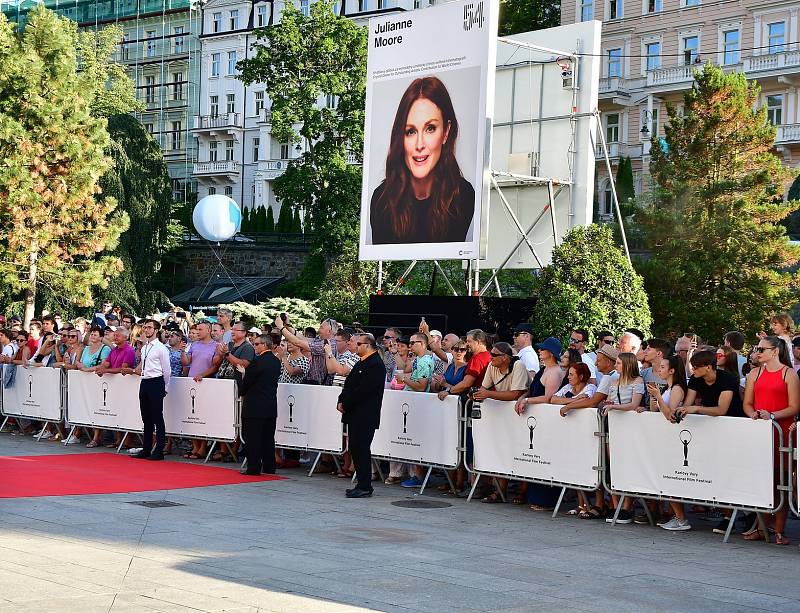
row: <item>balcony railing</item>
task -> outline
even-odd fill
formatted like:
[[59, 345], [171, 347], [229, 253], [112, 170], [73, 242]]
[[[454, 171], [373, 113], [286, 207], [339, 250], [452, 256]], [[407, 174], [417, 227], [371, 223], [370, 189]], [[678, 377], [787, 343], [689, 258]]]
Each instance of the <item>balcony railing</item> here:
[[227, 113], [227, 114], [211, 116], [194, 116], [194, 130], [208, 130], [219, 129], [240, 128], [240, 113]]
[[[610, 159], [618, 158], [620, 154], [620, 143], [616, 142], [610, 142], [612, 143], [607, 143], [608, 155]], [[596, 150], [596, 159], [603, 160], [605, 159], [602, 143], [598, 143]]]
[[217, 175], [231, 175], [238, 174], [240, 170], [240, 166], [239, 162], [232, 160], [227, 161], [205, 162], [194, 163], [193, 174], [206, 176]]
[[626, 90], [624, 78], [618, 77], [607, 77], [600, 79], [599, 90], [599, 94], [607, 94], [615, 92], [620, 92]]
[[258, 123], [271, 124], [271, 108], [265, 107], [259, 110], [258, 117]]
[[258, 162], [258, 171], [263, 174], [263, 178], [267, 180], [274, 179], [283, 174], [289, 165], [290, 160], [286, 159], [279, 159], [275, 160], [263, 160]]
[[743, 67], [744, 73], [774, 70], [790, 67], [800, 67], [800, 51], [787, 51], [778, 53], [759, 55], [752, 56], [744, 59]]
[[693, 65], [683, 65], [651, 70], [647, 72], [647, 87], [660, 86], [690, 82], [694, 80], [693, 71], [703, 66]]
[[776, 144], [800, 143], [800, 124], [786, 124], [777, 126]]

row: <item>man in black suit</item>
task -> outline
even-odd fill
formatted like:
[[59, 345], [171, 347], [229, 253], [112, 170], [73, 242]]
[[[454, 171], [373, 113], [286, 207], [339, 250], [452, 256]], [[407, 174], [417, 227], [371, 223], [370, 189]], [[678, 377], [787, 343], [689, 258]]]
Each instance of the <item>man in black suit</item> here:
[[351, 498], [370, 497], [374, 491], [371, 485], [372, 467], [370, 446], [373, 439], [375, 430], [379, 427], [381, 406], [383, 397], [386, 374], [385, 366], [377, 350], [375, 338], [370, 334], [361, 334], [357, 339], [357, 350], [360, 360], [347, 376], [343, 389], [338, 399], [337, 409], [342, 413], [342, 422], [348, 425], [349, 447], [357, 476], [357, 484], [355, 488], [346, 490], [346, 497]]
[[245, 373], [239, 388], [239, 392], [243, 399], [241, 416], [242, 424], [242, 436], [245, 442], [247, 461], [247, 470], [241, 472], [249, 475], [274, 474], [276, 469], [275, 462], [275, 435], [277, 415], [277, 397], [278, 381], [281, 371], [280, 361], [272, 352], [273, 342], [270, 335], [261, 334], [252, 341], [257, 356], [245, 369], [237, 368]]

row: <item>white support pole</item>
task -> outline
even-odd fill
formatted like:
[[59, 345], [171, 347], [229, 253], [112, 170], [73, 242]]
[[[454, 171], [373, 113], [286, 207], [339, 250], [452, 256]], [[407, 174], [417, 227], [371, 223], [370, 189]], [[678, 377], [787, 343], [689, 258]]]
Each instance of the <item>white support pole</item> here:
[[610, 161], [604, 132], [603, 131], [599, 110], [595, 110], [595, 118], [597, 122], [598, 132], [600, 136], [603, 153], [609, 178], [609, 184], [611, 188], [612, 198], [619, 223], [621, 236], [626, 257], [631, 264], [630, 252], [627, 241], [626, 234], [620, 208]]

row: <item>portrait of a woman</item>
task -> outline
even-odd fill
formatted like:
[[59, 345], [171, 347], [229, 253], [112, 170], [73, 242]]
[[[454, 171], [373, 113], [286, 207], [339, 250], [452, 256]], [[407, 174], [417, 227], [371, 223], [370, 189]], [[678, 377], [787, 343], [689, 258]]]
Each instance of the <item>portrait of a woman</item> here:
[[467, 234], [473, 218], [475, 203], [475, 193], [472, 185], [463, 177], [455, 155], [459, 127], [450, 96], [443, 82], [435, 77], [416, 78], [405, 91], [399, 103], [392, 127], [384, 180], [371, 195], [370, 220], [373, 244], [451, 242], [465, 242], [472, 239]]

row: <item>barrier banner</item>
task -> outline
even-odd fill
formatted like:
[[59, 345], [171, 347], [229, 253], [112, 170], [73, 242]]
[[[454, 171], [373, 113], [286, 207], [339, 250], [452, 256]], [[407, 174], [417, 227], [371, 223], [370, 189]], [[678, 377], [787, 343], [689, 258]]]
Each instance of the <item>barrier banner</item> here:
[[770, 421], [688, 414], [679, 424], [670, 423], [659, 413], [638, 413], [627, 411], [610, 411], [608, 420], [610, 477], [612, 490], [676, 498], [711, 501], [732, 505], [765, 508], [773, 508], [773, 427]]
[[404, 461], [438, 465], [455, 468], [459, 463], [459, 402], [457, 396], [449, 396], [443, 401], [439, 400], [436, 394], [406, 391], [385, 390], [381, 412], [380, 427], [375, 433], [371, 449], [373, 455], [396, 461]]
[[140, 377], [132, 375], [106, 374], [101, 377], [94, 373], [71, 370], [67, 372], [67, 419], [70, 424], [142, 433], [143, 427], [138, 397]]
[[336, 409], [338, 397], [341, 392], [339, 387], [281, 383], [278, 387], [277, 401], [278, 408], [275, 439], [277, 447], [290, 447], [338, 453], [344, 452], [342, 415]]
[[[61, 421], [61, 380], [62, 372], [61, 368], [37, 367], [24, 368], [17, 365], [13, 384], [9, 387], [2, 386], [2, 411], [3, 415], [51, 421]], [[7, 364], [2, 368], [9, 368]]]
[[171, 435], [232, 441], [236, 439], [237, 406], [236, 397], [236, 382], [233, 380], [205, 378], [199, 383], [188, 377], [171, 377], [164, 402], [164, 416], [167, 435]]
[[587, 489], [595, 489], [599, 484], [598, 470], [600, 438], [594, 434], [599, 430], [597, 412], [591, 409], [573, 410], [565, 417], [560, 416], [561, 405], [545, 404], [529, 405], [521, 416], [514, 411], [515, 402], [509, 401], [484, 400], [481, 405], [481, 419], [472, 419], [472, 433], [474, 445], [473, 469], [478, 472], [492, 473], [533, 480], [557, 482]]

